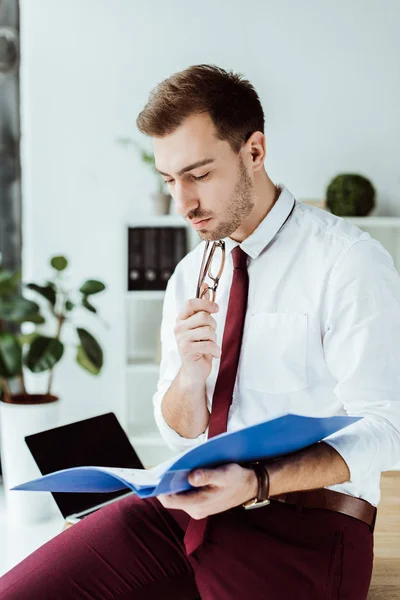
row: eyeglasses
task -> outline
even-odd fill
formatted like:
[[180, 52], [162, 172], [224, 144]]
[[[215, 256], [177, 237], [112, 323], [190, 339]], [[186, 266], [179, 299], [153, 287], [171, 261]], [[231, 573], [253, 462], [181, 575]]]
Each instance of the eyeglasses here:
[[[215, 299], [216, 292], [220, 278], [222, 274], [225, 262], [225, 243], [223, 240], [214, 241], [207, 259], [207, 255], [210, 242], [208, 240], [205, 247], [197, 285], [196, 298], [205, 298], [213, 302]], [[213, 285], [211, 286], [206, 283], [205, 280], [207, 276], [213, 281]], [[216, 275], [214, 275], [212, 271], [217, 267], [219, 267]]]

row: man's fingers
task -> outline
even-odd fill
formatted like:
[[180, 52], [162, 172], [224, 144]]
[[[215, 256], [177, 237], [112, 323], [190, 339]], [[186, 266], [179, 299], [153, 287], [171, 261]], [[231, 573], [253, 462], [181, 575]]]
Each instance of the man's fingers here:
[[199, 503], [206, 501], [206, 497], [204, 493], [201, 493], [197, 490], [187, 490], [189, 491], [182, 492], [178, 494], [171, 494], [167, 495], [163, 494], [158, 496], [158, 498], [162, 505], [167, 508], [175, 508], [184, 509], [184, 507], [189, 505], [193, 505], [194, 502]]
[[181, 313], [178, 315], [177, 320], [184, 320], [188, 318], [197, 312], [202, 310], [210, 313], [218, 311], [218, 305], [205, 298], [194, 298], [187, 301]]
[[[193, 470], [188, 477], [189, 483], [193, 485], [194, 489], [172, 495], [158, 495], [159, 500], [166, 508], [183, 510], [194, 519], [201, 519], [211, 514], [215, 514], [237, 505], [240, 501], [240, 494], [243, 494], [242, 486], [244, 474], [244, 469], [237, 464], [227, 464], [217, 468], [209, 469], [202, 468]], [[237, 500], [235, 490], [239, 492], [239, 500]]]
[[231, 465], [224, 466], [212, 469], [197, 469], [193, 471], [189, 474], [188, 480], [190, 484], [196, 487], [200, 487], [208, 485], [213, 485], [217, 486], [223, 484], [226, 478]]
[[234, 463], [232, 464], [224, 465], [221, 467], [217, 467], [214, 469], [196, 469], [190, 473], [188, 479], [190, 484], [196, 487], [201, 487], [207, 485], [223, 486], [231, 475], [235, 476], [233, 472], [237, 469], [240, 470], [240, 466]]

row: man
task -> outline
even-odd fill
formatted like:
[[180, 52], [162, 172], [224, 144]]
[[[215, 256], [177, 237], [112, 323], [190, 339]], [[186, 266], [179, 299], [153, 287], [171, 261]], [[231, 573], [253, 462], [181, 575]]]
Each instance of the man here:
[[[200, 244], [182, 260], [169, 281], [165, 297], [161, 335], [163, 347], [159, 384], [154, 399], [156, 422], [169, 445], [179, 451], [200, 443], [225, 429], [232, 430], [287, 412], [316, 416], [351, 414], [365, 418], [318, 444], [262, 466], [232, 464], [191, 473], [192, 491], [145, 501], [130, 497], [103, 508], [42, 547], [0, 580], [0, 599], [95, 598], [172, 598], [301, 600], [366, 599], [372, 570], [375, 508], [379, 502], [380, 472], [400, 462], [400, 346], [400, 280], [389, 254], [368, 234], [325, 211], [299, 204], [284, 185], [275, 186], [265, 170], [266, 146], [263, 109], [251, 83], [214, 66], [198, 65], [176, 74], [156, 87], [138, 119], [138, 128], [153, 138], [156, 167], [167, 183], [179, 214], [196, 228], [202, 240], [225, 242], [225, 263], [213, 303], [205, 294], [195, 298], [196, 283], [205, 244]], [[221, 256], [213, 261], [213, 268], [221, 266]], [[249, 503], [257, 509], [245, 510]]]

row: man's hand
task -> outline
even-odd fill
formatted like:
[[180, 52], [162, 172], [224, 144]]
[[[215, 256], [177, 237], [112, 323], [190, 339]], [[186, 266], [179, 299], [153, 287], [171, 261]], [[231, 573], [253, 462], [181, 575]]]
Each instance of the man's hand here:
[[196, 438], [206, 430], [209, 420], [209, 411], [207, 405], [206, 380], [212, 369], [212, 359], [221, 357], [221, 351], [216, 342], [216, 322], [211, 313], [218, 312], [218, 305], [204, 298], [192, 298], [187, 301], [182, 311], [177, 317], [174, 332], [181, 362], [181, 366], [177, 375], [162, 400], [161, 407], [162, 415], [169, 426], [184, 438]]
[[189, 473], [189, 483], [199, 489], [186, 491], [179, 494], [167, 495], [157, 496], [162, 505], [167, 508], [183, 510], [195, 519], [201, 519], [210, 515], [222, 512], [239, 505], [256, 496], [258, 489], [257, 478], [253, 469], [244, 468], [237, 464], [229, 464], [217, 468], [209, 469], [198, 469]]
[[215, 313], [219, 310], [219, 306], [215, 303], [205, 298], [193, 298], [186, 301], [182, 311], [177, 317], [174, 332], [181, 361], [181, 369], [189, 380], [204, 383], [211, 372], [212, 368], [212, 359], [221, 357], [221, 350], [216, 341], [216, 322], [210, 313]]

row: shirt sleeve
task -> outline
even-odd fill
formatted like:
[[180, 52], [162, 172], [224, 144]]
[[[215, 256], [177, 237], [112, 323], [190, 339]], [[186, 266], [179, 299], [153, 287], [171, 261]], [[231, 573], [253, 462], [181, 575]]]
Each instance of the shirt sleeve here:
[[169, 447], [176, 452], [180, 452], [195, 446], [207, 440], [207, 430], [196, 438], [184, 438], [168, 425], [162, 413], [161, 406], [163, 398], [177, 375], [181, 365], [181, 361], [175, 337], [174, 330], [177, 315], [181, 309], [178, 309], [177, 296], [177, 272], [176, 269], [168, 281], [163, 303], [162, 320], [160, 333], [161, 339], [161, 359], [159, 377], [156, 391], [153, 397], [154, 413], [156, 424], [163, 438]]
[[359, 483], [395, 466], [400, 460], [400, 278], [389, 254], [379, 242], [370, 237], [354, 242], [341, 256], [332, 271], [326, 290], [323, 346], [327, 364], [337, 383], [335, 391], [348, 415], [365, 417], [356, 423], [328, 437], [324, 441], [333, 447], [344, 459], [350, 469], [350, 482]]

